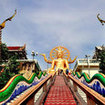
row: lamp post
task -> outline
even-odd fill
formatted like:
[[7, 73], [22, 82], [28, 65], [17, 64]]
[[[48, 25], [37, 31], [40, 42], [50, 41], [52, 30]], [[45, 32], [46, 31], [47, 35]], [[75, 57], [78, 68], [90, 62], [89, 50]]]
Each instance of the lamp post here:
[[34, 57], [38, 55], [38, 52], [34, 53], [36, 52], [32, 51], [31, 54], [33, 58], [34, 61]]
[[35, 55], [36, 57], [38, 54], [38, 52], [36, 52]]
[[33, 50], [31, 54], [33, 58], [34, 61], [34, 59], [35, 54]]
[[87, 61], [88, 71], [89, 77], [90, 75], [90, 70], [89, 63], [89, 59], [90, 55], [85, 55], [85, 58], [87, 58]]

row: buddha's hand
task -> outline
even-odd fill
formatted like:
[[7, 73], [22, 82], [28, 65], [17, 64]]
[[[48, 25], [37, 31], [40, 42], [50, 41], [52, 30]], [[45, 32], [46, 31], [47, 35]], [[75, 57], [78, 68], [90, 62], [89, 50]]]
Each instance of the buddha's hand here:
[[41, 54], [39, 55], [46, 56], [45, 54]]
[[54, 71], [54, 69], [50, 68], [47, 69], [50, 71]]

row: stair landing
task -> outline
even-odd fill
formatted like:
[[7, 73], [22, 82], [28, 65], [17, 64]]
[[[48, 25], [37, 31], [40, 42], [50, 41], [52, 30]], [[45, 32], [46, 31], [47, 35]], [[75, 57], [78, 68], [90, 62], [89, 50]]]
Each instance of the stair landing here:
[[56, 78], [54, 84], [51, 88], [49, 92], [45, 102], [44, 105], [77, 105], [72, 94], [70, 90], [67, 86], [64, 81], [64, 78], [61, 76], [56, 76]]

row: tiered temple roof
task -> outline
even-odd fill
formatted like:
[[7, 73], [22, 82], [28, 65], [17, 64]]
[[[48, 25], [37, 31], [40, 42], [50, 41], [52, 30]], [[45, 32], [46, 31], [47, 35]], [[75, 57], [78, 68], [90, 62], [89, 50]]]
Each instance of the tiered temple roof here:
[[9, 54], [13, 55], [17, 54], [20, 60], [21, 59], [27, 59], [27, 58], [26, 54], [27, 56], [26, 51], [26, 44], [23, 45], [25, 46], [7, 46], [9, 53]]

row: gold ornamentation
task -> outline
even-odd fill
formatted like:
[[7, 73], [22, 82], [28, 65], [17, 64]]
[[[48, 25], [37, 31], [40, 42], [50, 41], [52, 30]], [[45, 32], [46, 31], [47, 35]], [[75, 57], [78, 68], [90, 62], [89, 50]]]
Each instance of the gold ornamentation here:
[[99, 17], [100, 14], [98, 14], [97, 17], [99, 21], [100, 21], [103, 26], [105, 22], [105, 21], [100, 18]]
[[44, 58], [45, 62], [52, 64], [51, 66], [52, 67], [48, 69], [48, 71], [49, 73], [57, 71], [55, 72], [58, 72], [58, 69], [63, 70], [65, 72], [66, 69], [69, 69], [69, 64], [74, 62], [75, 61], [77, 57], [74, 58], [74, 60], [71, 60], [70, 55], [70, 53], [68, 49], [62, 46], [58, 46], [54, 48], [50, 51], [50, 59], [53, 61], [47, 60], [47, 59], [45, 54], [41, 54]]
[[5, 23], [8, 21], [11, 21], [14, 16], [16, 15], [17, 11], [16, 9], [15, 12], [12, 16], [8, 18], [1, 24], [0, 25], [0, 29], [3, 29], [5, 27]]
[[53, 60], [58, 58], [59, 54], [61, 54], [61, 58], [66, 59], [68, 60], [70, 56], [70, 53], [68, 49], [62, 46], [60, 46], [53, 48], [50, 52], [50, 58]]

